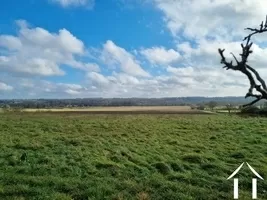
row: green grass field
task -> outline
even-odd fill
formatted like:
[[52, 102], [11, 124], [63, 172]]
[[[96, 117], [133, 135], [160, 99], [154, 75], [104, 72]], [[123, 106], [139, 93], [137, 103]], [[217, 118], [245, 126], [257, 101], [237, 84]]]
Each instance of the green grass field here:
[[[101, 200], [108, 199], [121, 200], [125, 199], [154, 200], [160, 199], [173, 200], [177, 199], [186, 200], [233, 199], [233, 180], [225, 180], [242, 162], [248, 162], [265, 180], [267, 173], [267, 118], [242, 118], [232, 115], [114, 115], [59, 114], [39, 113], [8, 113], [0, 115], [0, 199], [56, 199], [61, 200], [80, 199]], [[251, 183], [252, 173], [244, 166], [238, 175], [240, 187], [240, 199], [251, 199]], [[258, 180], [258, 199], [267, 199], [267, 181]]]

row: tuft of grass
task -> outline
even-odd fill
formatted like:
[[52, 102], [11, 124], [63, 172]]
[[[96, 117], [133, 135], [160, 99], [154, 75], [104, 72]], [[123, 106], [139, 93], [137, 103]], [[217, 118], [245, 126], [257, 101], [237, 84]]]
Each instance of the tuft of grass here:
[[184, 165], [182, 165], [179, 163], [171, 162], [170, 165], [173, 171], [178, 172], [184, 172], [185, 170], [183, 166]]
[[141, 192], [137, 194], [137, 199], [140, 200], [150, 200], [150, 197], [148, 193], [144, 192]]
[[236, 153], [232, 153], [230, 156], [233, 158], [237, 159], [241, 159], [245, 158], [245, 157], [244, 153], [240, 152], [234, 152]]
[[199, 154], [189, 153], [191, 154], [187, 154], [182, 157], [182, 160], [187, 162], [192, 163], [200, 164], [204, 162], [203, 157]]
[[159, 163], [155, 163], [151, 165], [156, 168], [159, 173], [166, 174], [170, 173], [171, 169], [167, 164], [160, 162]]

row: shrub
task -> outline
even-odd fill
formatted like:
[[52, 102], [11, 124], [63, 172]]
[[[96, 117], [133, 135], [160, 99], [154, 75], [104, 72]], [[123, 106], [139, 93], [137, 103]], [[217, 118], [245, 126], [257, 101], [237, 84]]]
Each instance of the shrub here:
[[190, 108], [193, 110], [197, 108], [195, 105], [191, 105]]
[[258, 107], [254, 106], [249, 106], [241, 109], [241, 113], [246, 114], [259, 114], [260, 109]]
[[259, 114], [262, 115], [267, 116], [267, 108], [264, 108], [259, 110]]
[[205, 106], [203, 105], [198, 105], [197, 108], [199, 110], [205, 110]]

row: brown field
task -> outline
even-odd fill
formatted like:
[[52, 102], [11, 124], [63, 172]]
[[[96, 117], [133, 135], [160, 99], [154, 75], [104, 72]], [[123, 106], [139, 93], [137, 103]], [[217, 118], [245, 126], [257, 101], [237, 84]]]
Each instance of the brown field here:
[[79, 108], [73, 108], [43, 109], [23, 109], [24, 112], [43, 112], [62, 113], [83, 113], [90, 114], [88, 113], [97, 114], [211, 114], [211, 112], [197, 110], [193, 110], [188, 106], [128, 106], [124, 107], [101, 107]]

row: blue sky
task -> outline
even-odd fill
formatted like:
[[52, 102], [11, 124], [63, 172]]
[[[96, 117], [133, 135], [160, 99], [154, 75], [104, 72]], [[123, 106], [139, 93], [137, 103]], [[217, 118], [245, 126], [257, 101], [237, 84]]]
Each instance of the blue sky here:
[[[217, 52], [218, 48], [226, 48], [228, 52], [240, 53], [240, 43], [245, 33], [244, 28], [248, 26], [256, 26], [265, 18], [267, 3], [262, 0], [256, 0], [253, 4], [248, 0], [241, 3], [237, 0], [229, 0], [225, 1], [193, 0], [189, 1], [183, 0], [95, 0], [27, 0], [23, 1], [15, 0], [5, 0], [0, 4], [0, 98], [66, 98], [89, 97], [151, 97], [196, 96], [229, 96], [244, 95], [248, 88], [248, 81], [240, 73], [223, 70], [220, 64], [220, 58]], [[249, 61], [258, 67], [259, 71], [266, 74], [264, 64], [266, 60], [264, 38], [260, 37], [255, 42], [253, 55]]]

